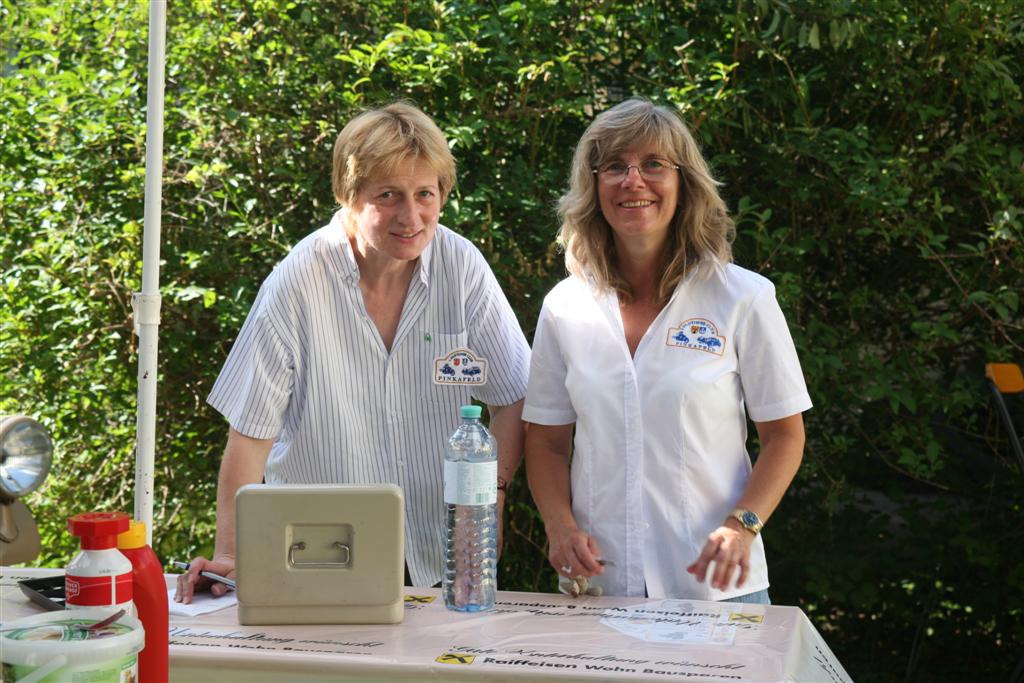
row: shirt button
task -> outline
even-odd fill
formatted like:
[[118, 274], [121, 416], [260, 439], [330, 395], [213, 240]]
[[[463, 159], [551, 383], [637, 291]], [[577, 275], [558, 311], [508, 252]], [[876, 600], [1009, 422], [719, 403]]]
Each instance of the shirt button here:
[[648, 529], [650, 528], [650, 524], [648, 523], [644, 523], [644, 529]]

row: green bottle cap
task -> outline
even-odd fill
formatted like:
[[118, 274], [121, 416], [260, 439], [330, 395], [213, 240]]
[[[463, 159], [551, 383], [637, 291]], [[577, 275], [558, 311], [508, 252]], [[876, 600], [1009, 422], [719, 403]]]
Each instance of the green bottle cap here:
[[468, 418], [479, 419], [482, 414], [482, 407], [475, 405], [465, 405], [460, 408], [460, 416], [465, 419]]

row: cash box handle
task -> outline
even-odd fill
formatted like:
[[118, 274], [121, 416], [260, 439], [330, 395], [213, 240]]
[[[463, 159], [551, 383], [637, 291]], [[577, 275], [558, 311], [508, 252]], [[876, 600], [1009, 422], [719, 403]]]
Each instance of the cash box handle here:
[[349, 565], [351, 561], [351, 550], [349, 546], [339, 541], [332, 544], [332, 546], [342, 551], [344, 559], [337, 562], [306, 562], [295, 560], [295, 552], [298, 550], [306, 550], [306, 543], [303, 541], [299, 541], [292, 544], [289, 548], [287, 561], [290, 567], [305, 568], [328, 568], [345, 567]]

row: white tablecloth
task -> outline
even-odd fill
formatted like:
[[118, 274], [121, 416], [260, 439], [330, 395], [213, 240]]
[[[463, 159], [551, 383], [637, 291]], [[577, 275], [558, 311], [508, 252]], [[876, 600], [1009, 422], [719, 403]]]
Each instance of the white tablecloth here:
[[[694, 601], [601, 597], [572, 598], [558, 594], [499, 592], [496, 610], [478, 614], [463, 614], [445, 610], [439, 589], [406, 588], [405, 622], [395, 625], [240, 626], [234, 607], [194, 617], [170, 617], [170, 672], [172, 681], [485, 680], [633, 681], [846, 682], [852, 681], [803, 612], [799, 608]], [[0, 572], [0, 603], [3, 622], [42, 611], [23, 596], [16, 584], [17, 579], [57, 573], [53, 570], [2, 568]]]

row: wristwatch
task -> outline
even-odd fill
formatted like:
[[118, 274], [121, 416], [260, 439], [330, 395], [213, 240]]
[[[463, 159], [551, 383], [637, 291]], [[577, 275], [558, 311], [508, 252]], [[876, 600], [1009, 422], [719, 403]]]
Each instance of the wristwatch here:
[[763, 529], [763, 523], [759, 517], [755, 512], [741, 508], [734, 508], [729, 516], [739, 521], [744, 527], [752, 532], [756, 535]]

